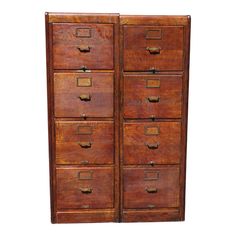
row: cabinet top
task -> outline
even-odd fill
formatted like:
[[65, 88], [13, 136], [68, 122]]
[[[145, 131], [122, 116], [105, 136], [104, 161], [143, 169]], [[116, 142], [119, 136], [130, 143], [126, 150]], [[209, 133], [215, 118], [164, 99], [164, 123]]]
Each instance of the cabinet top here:
[[118, 23], [120, 20], [120, 24], [124, 25], [127, 24], [141, 24], [145, 25], [149, 24], [162, 25], [187, 25], [189, 24], [191, 19], [190, 15], [121, 15], [118, 13], [63, 13], [47, 12], [45, 13], [46, 21], [49, 23], [55, 23], [59, 22], [64, 23], [81, 23], [79, 22], [88, 23]]

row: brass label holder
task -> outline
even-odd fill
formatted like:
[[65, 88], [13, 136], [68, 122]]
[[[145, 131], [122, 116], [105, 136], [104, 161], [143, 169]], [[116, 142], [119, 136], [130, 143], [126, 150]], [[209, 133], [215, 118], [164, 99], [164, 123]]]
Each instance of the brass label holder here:
[[93, 178], [93, 171], [79, 171], [78, 174], [78, 179], [81, 180], [92, 180]]
[[78, 132], [76, 132], [80, 135], [91, 135], [93, 132], [93, 128], [90, 126], [78, 126]]
[[77, 78], [77, 87], [92, 87], [92, 78]]
[[155, 126], [148, 126], [144, 127], [144, 134], [150, 136], [155, 136], [160, 134], [159, 127]]
[[144, 180], [146, 181], [155, 180], [159, 180], [159, 171], [144, 171]]
[[151, 40], [161, 40], [162, 38], [162, 31], [161, 29], [157, 29], [155, 30], [147, 30], [146, 33], [146, 39]]
[[76, 28], [76, 37], [83, 38], [91, 38], [91, 28]]
[[160, 88], [160, 79], [146, 79], [146, 88]]

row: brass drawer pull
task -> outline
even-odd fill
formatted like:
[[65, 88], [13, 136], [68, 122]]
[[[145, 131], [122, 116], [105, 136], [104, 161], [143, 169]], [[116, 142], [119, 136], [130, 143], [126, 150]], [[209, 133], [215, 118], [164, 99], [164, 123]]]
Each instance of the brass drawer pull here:
[[157, 193], [158, 189], [157, 191], [157, 188], [146, 188], [146, 192], [149, 193]]
[[145, 143], [146, 146], [150, 149], [158, 149], [159, 145], [159, 143]]
[[77, 47], [80, 52], [84, 52], [85, 53], [90, 52], [91, 47], [90, 47], [86, 45], [82, 45], [78, 47]]
[[146, 50], [149, 51], [150, 54], [160, 54], [161, 48], [159, 47], [146, 47]]
[[80, 188], [80, 191], [84, 194], [88, 194], [92, 193], [92, 188]]
[[78, 142], [79, 145], [83, 148], [91, 148], [92, 144], [91, 142]]
[[91, 101], [91, 95], [87, 94], [81, 94], [79, 97], [80, 100], [83, 101]]
[[149, 102], [154, 103], [156, 103], [160, 101], [160, 97], [158, 96], [151, 96], [147, 98]]

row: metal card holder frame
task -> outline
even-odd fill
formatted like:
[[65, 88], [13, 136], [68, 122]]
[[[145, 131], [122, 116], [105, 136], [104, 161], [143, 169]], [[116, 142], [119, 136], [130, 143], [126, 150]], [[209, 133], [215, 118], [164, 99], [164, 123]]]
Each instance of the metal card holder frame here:
[[145, 38], [148, 40], [161, 40], [162, 38], [162, 30], [160, 29], [150, 29], [152, 30], [147, 30], [146, 33]]
[[82, 27], [80, 28], [76, 28], [76, 37], [83, 38], [91, 38], [92, 36], [91, 32], [91, 28], [86, 27]]
[[78, 77], [77, 80], [77, 87], [92, 87], [92, 78], [84, 77]]
[[158, 171], [144, 171], [144, 181], [156, 180], [160, 180], [159, 179], [160, 172]]
[[149, 78], [147, 79], [146, 80], [146, 88], [160, 88], [160, 79], [159, 78], [157, 79]]
[[92, 180], [93, 178], [93, 171], [79, 171], [78, 174], [78, 179], [81, 180]]
[[89, 126], [78, 126], [78, 129], [77, 134], [82, 135], [89, 135], [93, 134], [93, 127]]
[[157, 126], [145, 126], [144, 129], [144, 134], [148, 136], [156, 136], [160, 134], [160, 128]]

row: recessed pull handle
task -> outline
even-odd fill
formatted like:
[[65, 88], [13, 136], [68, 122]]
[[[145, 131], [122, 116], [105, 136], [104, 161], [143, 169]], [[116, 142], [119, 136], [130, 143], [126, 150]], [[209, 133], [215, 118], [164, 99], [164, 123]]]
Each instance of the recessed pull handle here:
[[92, 188], [80, 188], [80, 191], [84, 194], [88, 194], [92, 193]]
[[149, 51], [150, 54], [160, 54], [161, 48], [159, 47], [146, 47], [146, 50]]
[[150, 96], [147, 98], [149, 102], [154, 103], [156, 103], [160, 101], [160, 97], [158, 96]]
[[91, 142], [78, 142], [79, 145], [83, 148], [91, 148], [92, 144]]
[[91, 98], [90, 94], [81, 94], [79, 97], [80, 100], [83, 101], [90, 101], [91, 99]]
[[146, 146], [150, 149], [158, 149], [159, 145], [159, 143], [145, 143]]
[[91, 47], [90, 47], [86, 45], [81, 45], [77, 47], [79, 51], [85, 53], [90, 52]]
[[158, 189], [156, 188], [146, 188], [146, 192], [149, 193], [157, 193]]

